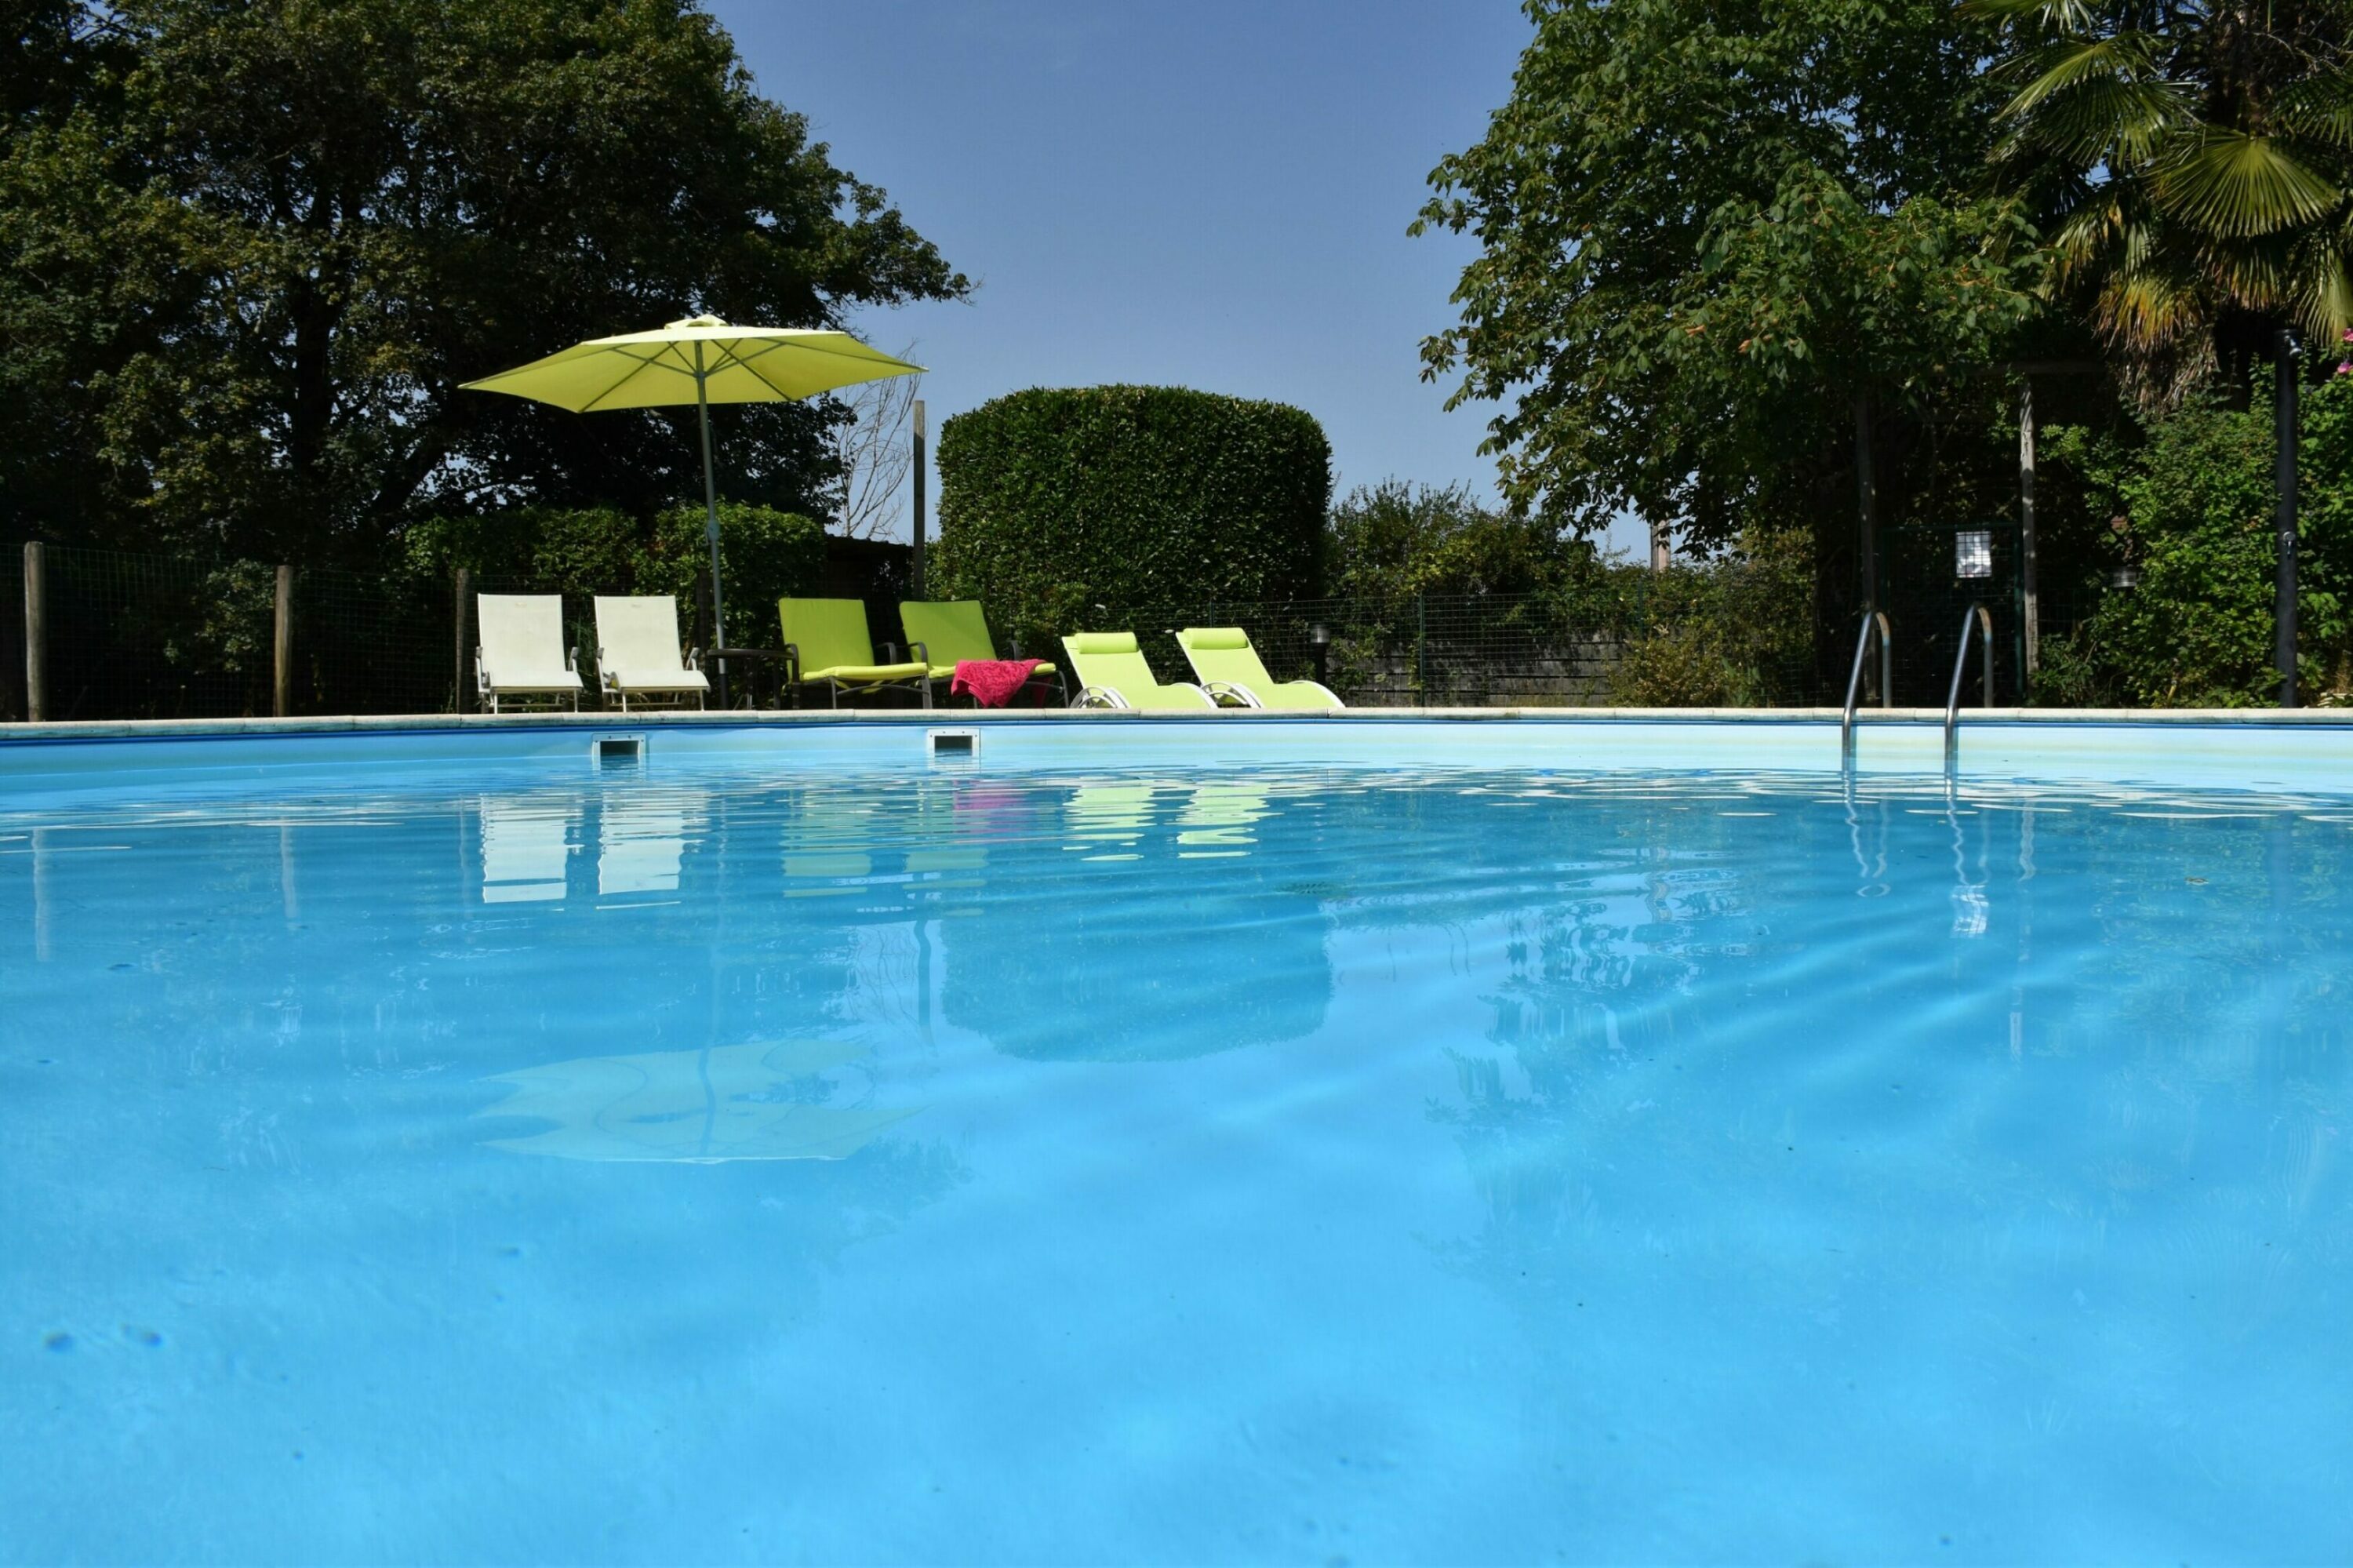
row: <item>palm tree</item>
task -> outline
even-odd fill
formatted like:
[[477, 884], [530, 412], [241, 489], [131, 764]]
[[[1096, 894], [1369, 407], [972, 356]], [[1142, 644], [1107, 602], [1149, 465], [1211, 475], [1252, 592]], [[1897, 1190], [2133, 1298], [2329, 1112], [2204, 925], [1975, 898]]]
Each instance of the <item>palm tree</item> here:
[[2073, 297], [2119, 356], [2129, 386], [2146, 404], [2166, 405], [2220, 369], [2234, 390], [2284, 325], [2334, 344], [2353, 320], [2353, 63], [2346, 44], [2353, 6], [2345, 0], [2271, 0], [2258, 4], [2161, 0], [1965, 0], [1963, 12], [2000, 24], [2011, 46], [2000, 69], [2021, 84], [2000, 114], [2006, 131], [1993, 156], [2004, 185], [2028, 196], [2053, 251], [2057, 286]]

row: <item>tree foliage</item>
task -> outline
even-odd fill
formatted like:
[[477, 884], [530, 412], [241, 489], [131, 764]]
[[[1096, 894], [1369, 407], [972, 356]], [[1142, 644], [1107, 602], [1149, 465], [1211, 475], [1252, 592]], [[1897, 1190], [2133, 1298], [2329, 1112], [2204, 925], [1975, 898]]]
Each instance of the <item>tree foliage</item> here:
[[[577, 417], [519, 401], [457, 393], [456, 383], [592, 336], [704, 311], [776, 325], [838, 325], [850, 307], [959, 294], [966, 285], [875, 189], [839, 169], [800, 117], [759, 96], [723, 31], [689, 0], [127, 0], [109, 5], [21, 0], [0, 156], [0, 507], [15, 530], [295, 558], [374, 559], [404, 520], [421, 513], [514, 503], [610, 503], [640, 516], [698, 488], [691, 410]], [[720, 409], [723, 487], [734, 497], [817, 509], [835, 477], [827, 438], [838, 404]]]
[[1478, 144], [1439, 164], [1419, 223], [1474, 234], [1482, 247], [1454, 291], [1461, 321], [1424, 344], [1426, 374], [1461, 376], [1451, 404], [1502, 400], [1487, 440], [1512, 510], [1591, 532], [1630, 506], [1694, 546], [1724, 544], [1748, 525], [1810, 523], [1831, 476], [1849, 462], [1849, 401], [1861, 394], [1918, 408], [1999, 361], [2034, 316], [2041, 263], [2014, 205], [1975, 191], [1996, 104], [1981, 78], [1987, 43], [1936, 0], [1863, 5], [1857, 0], [1528, 0], [1535, 35], [1521, 59], [1512, 95]]
[[2115, 350], [2146, 402], [2170, 403], [2221, 366], [2235, 384], [2279, 325], [2294, 323], [2333, 344], [2353, 320], [2353, 9], [2340, 0], [1968, 0], [1964, 11], [1999, 25], [2009, 50], [2000, 75], [2012, 88], [1997, 156], [2005, 183], [2027, 200], [2047, 232], [2062, 281]]

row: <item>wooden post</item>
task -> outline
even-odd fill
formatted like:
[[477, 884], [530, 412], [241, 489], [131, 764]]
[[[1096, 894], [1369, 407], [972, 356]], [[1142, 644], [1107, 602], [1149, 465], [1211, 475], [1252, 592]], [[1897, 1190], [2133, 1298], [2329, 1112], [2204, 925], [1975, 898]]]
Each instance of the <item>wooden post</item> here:
[[24, 568], [26, 711], [27, 720], [39, 723], [48, 715], [46, 694], [46, 625], [45, 546], [35, 541], [24, 545]]
[[469, 694], [472, 687], [468, 631], [470, 590], [470, 571], [459, 567], [454, 575], [454, 680], [452, 713], [467, 712]]
[[283, 717], [290, 715], [292, 678], [292, 605], [295, 568], [283, 563], [277, 567], [275, 594], [273, 716]]
[[1672, 551], [1666, 526], [1661, 523], [1652, 523], [1650, 531], [1651, 551], [1651, 569], [1655, 574], [1663, 573], [1670, 569], [1672, 562]]
[[2020, 458], [2021, 582], [2022, 635], [2022, 666], [2024, 682], [2030, 688], [2039, 666], [2039, 598], [2035, 519], [2036, 428], [2031, 375], [2021, 376], [2020, 397]]
[[912, 546], [910, 570], [911, 599], [921, 601], [926, 595], [926, 572], [927, 429], [924, 400], [918, 398], [913, 404], [913, 458], [912, 464], [913, 499]]

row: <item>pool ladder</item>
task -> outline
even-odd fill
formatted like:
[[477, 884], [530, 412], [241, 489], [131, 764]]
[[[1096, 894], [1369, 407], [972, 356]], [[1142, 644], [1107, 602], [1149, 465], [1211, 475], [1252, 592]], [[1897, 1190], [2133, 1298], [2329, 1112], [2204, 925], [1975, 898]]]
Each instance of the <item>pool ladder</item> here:
[[1968, 663], [1973, 626], [1978, 634], [1981, 651], [1982, 706], [1990, 708], [1994, 704], [1993, 627], [1989, 611], [1980, 603], [1972, 602], [1966, 610], [1959, 634], [1959, 643], [1948, 689], [1948, 698], [1944, 719], [1944, 758], [1948, 775], [1957, 770], [1957, 716], [1963, 683]]
[[1879, 652], [1879, 704], [1883, 709], [1892, 706], [1892, 678], [1891, 624], [1885, 612], [1875, 609], [1866, 610], [1859, 634], [1843, 705], [1841, 732], [1841, 768], [1852, 770], [1854, 759], [1854, 726], [1866, 658], [1875, 640]]

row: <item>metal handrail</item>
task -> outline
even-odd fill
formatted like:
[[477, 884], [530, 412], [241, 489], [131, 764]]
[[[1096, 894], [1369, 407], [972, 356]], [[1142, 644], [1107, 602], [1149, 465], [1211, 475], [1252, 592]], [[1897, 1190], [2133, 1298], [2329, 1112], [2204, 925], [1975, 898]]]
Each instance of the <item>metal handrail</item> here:
[[1853, 747], [1852, 728], [1857, 710], [1860, 688], [1865, 660], [1875, 635], [1880, 652], [1880, 693], [1882, 708], [1892, 707], [1892, 628], [1886, 613], [1874, 609], [1866, 611], [1859, 634], [1842, 711], [1841, 736], [1842, 759], [1852, 762]]
[[1959, 644], [1948, 690], [1948, 697], [1944, 722], [1945, 752], [1948, 768], [1956, 762], [1957, 744], [1957, 726], [1960, 694], [1968, 656], [1972, 621], [1978, 626], [1981, 645], [1982, 705], [1990, 708], [1994, 703], [1993, 627], [1989, 611], [1980, 603], [1972, 603], [1966, 611], [1959, 635]]

